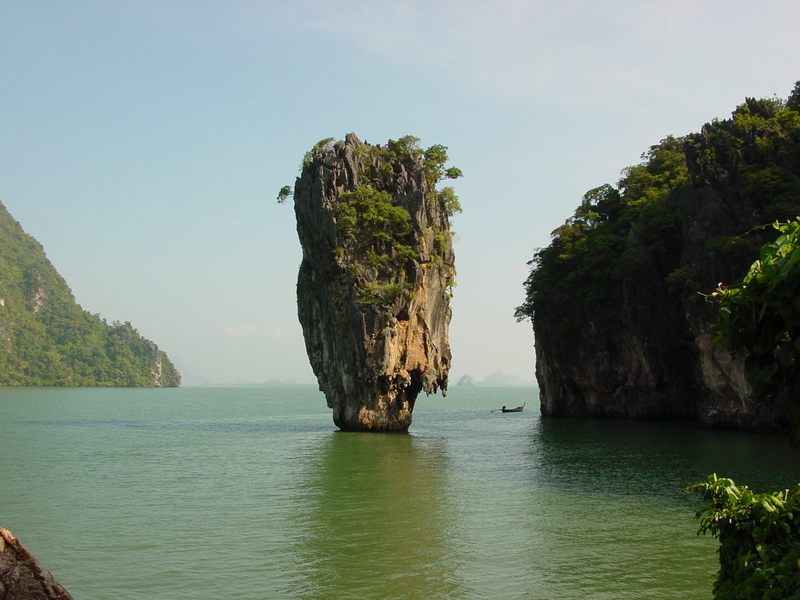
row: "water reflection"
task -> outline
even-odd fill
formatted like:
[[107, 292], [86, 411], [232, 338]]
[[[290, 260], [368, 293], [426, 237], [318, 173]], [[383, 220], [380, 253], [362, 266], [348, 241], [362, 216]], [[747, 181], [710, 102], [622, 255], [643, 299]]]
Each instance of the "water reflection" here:
[[728, 476], [757, 489], [787, 488], [800, 480], [800, 452], [779, 435], [768, 433], [748, 433], [714, 430], [683, 422], [646, 422], [603, 420], [543, 418], [535, 425], [527, 453], [538, 463], [538, 474], [560, 486], [587, 485], [610, 492], [628, 495], [682, 495], [682, 490], [687, 484], [701, 480], [713, 472]]
[[682, 492], [686, 484], [703, 479], [710, 472], [724, 473], [759, 489], [789, 486], [800, 477], [800, 454], [778, 435], [709, 430], [693, 424], [677, 423], [544, 418], [530, 421], [525, 452], [524, 478], [537, 494], [536, 502], [542, 515], [536, 535], [538, 567], [548, 576], [538, 584], [536, 597], [579, 597], [589, 589], [593, 598], [645, 597], [672, 598], [697, 597], [710, 595], [713, 574], [716, 569], [715, 544], [709, 537], [696, 537], [697, 524], [693, 516], [701, 501]]
[[349, 433], [334, 433], [308, 458], [307, 471], [301, 495], [306, 501], [294, 513], [299, 562], [292, 594], [304, 597], [323, 598], [455, 598], [464, 596], [461, 583], [456, 575], [459, 561], [450, 543], [453, 511], [450, 503], [446, 455], [442, 441], [432, 438], [421, 439], [405, 435], [384, 435]]

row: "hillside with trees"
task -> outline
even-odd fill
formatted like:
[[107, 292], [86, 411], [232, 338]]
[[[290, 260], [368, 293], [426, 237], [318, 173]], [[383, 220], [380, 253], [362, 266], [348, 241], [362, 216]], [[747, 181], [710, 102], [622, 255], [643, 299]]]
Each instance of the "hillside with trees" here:
[[75, 300], [69, 287], [47, 258], [41, 244], [27, 234], [0, 202], [0, 386], [179, 386], [180, 375], [165, 353], [152, 342], [142, 337], [130, 323], [108, 323], [103, 319], [82, 309]]

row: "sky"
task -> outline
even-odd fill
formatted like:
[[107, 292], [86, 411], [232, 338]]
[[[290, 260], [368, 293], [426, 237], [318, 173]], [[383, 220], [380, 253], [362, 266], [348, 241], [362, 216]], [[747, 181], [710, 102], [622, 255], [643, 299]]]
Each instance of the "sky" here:
[[512, 312], [523, 301], [527, 262], [573, 212], [586, 190], [619, 180], [621, 170], [666, 136], [690, 133], [714, 118], [725, 118], [746, 96], [786, 98], [800, 76], [800, 47], [797, 43], [800, 1], [676, 1], [400, 0], [396, 1], [78, 0], [0, 0], [0, 201], [46, 251], [84, 309], [112, 320], [128, 321], [170, 355], [189, 385], [313, 381], [296, 315], [295, 283], [301, 256], [291, 203], [276, 204], [277, 190], [293, 183], [304, 153], [320, 139], [354, 133], [373, 144], [414, 134], [424, 147], [442, 143], [465, 176], [454, 184], [464, 210], [454, 219], [457, 280], [450, 333], [453, 356], [451, 382], [467, 374], [478, 380], [500, 372], [533, 383], [534, 349], [530, 322], [516, 323]]

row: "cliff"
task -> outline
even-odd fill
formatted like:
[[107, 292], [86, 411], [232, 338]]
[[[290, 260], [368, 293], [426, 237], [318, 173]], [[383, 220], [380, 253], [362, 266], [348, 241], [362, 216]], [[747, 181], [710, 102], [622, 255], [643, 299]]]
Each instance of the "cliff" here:
[[36, 559], [30, 553], [8, 530], [0, 528], [0, 598], [7, 600], [72, 600], [72, 596], [57, 582], [50, 572], [42, 568]]
[[573, 217], [553, 232], [552, 243], [536, 253], [526, 285], [526, 302], [517, 309], [517, 318], [532, 318], [542, 414], [549, 415], [641, 418], [693, 418], [712, 425], [754, 428], [781, 426], [786, 421], [786, 408], [779, 403], [757, 400], [751, 393], [742, 365], [721, 347], [713, 344], [716, 308], [703, 298], [721, 282], [733, 284], [743, 276], [769, 234], [757, 226], [800, 215], [800, 84], [787, 101], [747, 99], [729, 118], [704, 125], [701, 132], [680, 138], [669, 137], [649, 149], [642, 163], [626, 170], [617, 187], [607, 185], [588, 191]]
[[144, 338], [128, 323], [107, 323], [102, 319], [83, 310], [76, 302], [68, 286], [49, 261], [41, 245], [24, 231], [0, 202], [0, 385], [95, 386], [177, 386], [180, 382], [180, 375], [164, 352], [154, 343]]
[[380, 146], [367, 145], [351, 133], [342, 141], [322, 140], [307, 154], [293, 191], [298, 234], [303, 251], [297, 286], [298, 313], [309, 359], [337, 426], [343, 430], [406, 431], [411, 423], [414, 405], [420, 391], [446, 393], [451, 356], [448, 334], [451, 312], [449, 304], [455, 273], [449, 218], [459, 207], [451, 188], [435, 189], [439, 179], [461, 176], [457, 168], [445, 168], [446, 148], [437, 145], [423, 151], [411, 136]]

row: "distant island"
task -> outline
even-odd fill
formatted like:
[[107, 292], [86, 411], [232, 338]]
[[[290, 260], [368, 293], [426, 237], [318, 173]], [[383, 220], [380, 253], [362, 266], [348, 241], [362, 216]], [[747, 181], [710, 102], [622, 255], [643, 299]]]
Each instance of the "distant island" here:
[[713, 425], [766, 429], [786, 424], [787, 406], [755, 395], [745, 369], [722, 345], [714, 343], [717, 306], [706, 299], [720, 284], [736, 285], [759, 256], [759, 248], [775, 235], [770, 223], [790, 220], [800, 215], [800, 81], [786, 100], [748, 98], [733, 111], [731, 118], [709, 122], [697, 133], [664, 139], [643, 154], [644, 162], [626, 169], [616, 187], [606, 184], [588, 191], [572, 217], [554, 231], [550, 245], [539, 250], [532, 259], [525, 301], [516, 311], [518, 319], [532, 319], [535, 337], [536, 371], [543, 415], [645, 418], [691, 418]]
[[499, 371], [495, 371], [479, 380], [469, 374], [463, 374], [458, 380], [456, 384], [457, 387], [528, 387], [533, 385], [533, 382], [520, 376]]
[[40, 243], [27, 234], [0, 202], [0, 386], [99, 386], [122, 387], [174, 387], [180, 385], [181, 376], [166, 354], [153, 342], [142, 337], [130, 323], [108, 323], [100, 317], [84, 310], [77, 304], [69, 287], [49, 261]]

